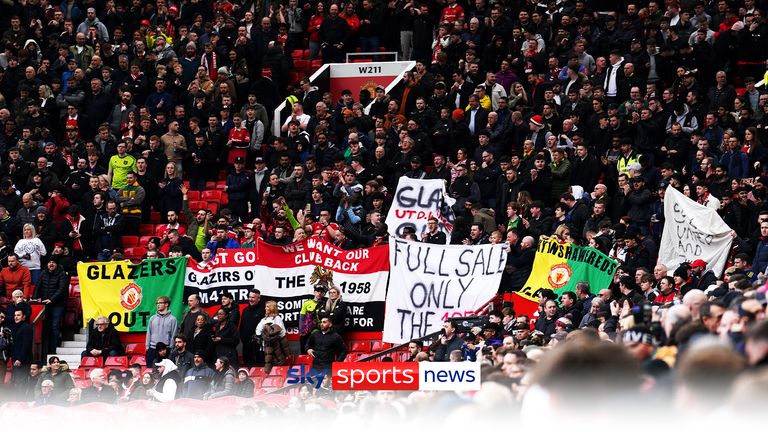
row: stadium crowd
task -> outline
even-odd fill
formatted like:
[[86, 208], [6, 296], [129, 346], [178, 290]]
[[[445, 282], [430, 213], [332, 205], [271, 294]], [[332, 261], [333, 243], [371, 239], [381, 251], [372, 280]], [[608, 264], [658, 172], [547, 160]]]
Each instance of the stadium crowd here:
[[[766, 1], [757, 0], [669, 1], [640, 0], [462, 1], [361, 0], [342, 3], [205, 0], [0, 1], [0, 215], [0, 301], [6, 301], [0, 332], [0, 361], [14, 371], [14, 386], [37, 404], [144, 398], [166, 401], [183, 396], [203, 398], [254, 394], [248, 368], [237, 371], [239, 342], [246, 364], [286, 361], [285, 332], [275, 307], [240, 323], [224, 300], [212, 327], [191, 298], [189, 312], [163, 339], [147, 334], [148, 374], [140, 366], [114, 372], [90, 371], [90, 387], [77, 389], [59, 358], [32, 359], [29, 299], [46, 303], [46, 331], [51, 349], [58, 346], [69, 281], [77, 261], [123, 259], [125, 237], [138, 236], [156, 213], [160, 219], [136, 259], [187, 255], [206, 263], [221, 248], [252, 247], [256, 236], [278, 245], [317, 235], [346, 250], [387, 243], [386, 215], [399, 177], [442, 179], [455, 202], [451, 244], [508, 243], [510, 255], [500, 294], [520, 289], [530, 273], [538, 240], [541, 235], [595, 247], [622, 263], [613, 284], [595, 295], [586, 283], [558, 298], [550, 291], [539, 291], [540, 309], [534, 326], [508, 306], [491, 314], [478, 327], [460, 334], [451, 322], [428, 349], [413, 342], [408, 360], [484, 361], [484, 378], [501, 384], [512, 402], [523, 400], [530, 385], [573, 398], [572, 384], [594, 379], [601, 389], [640, 387], [661, 393], [674, 391], [681, 406], [718, 406], [724, 397], [698, 401], [699, 390], [762, 382], [764, 375], [739, 380], [768, 360], [768, 329], [764, 280], [768, 259], [768, 154], [764, 143], [768, 122]], [[664, 219], [664, 190], [670, 185], [718, 213], [733, 230], [733, 246], [724, 275], [713, 274], [700, 258], [671, 272], [656, 261]], [[359, 48], [362, 52], [396, 51], [417, 64], [389, 94], [382, 86], [335, 96], [296, 76], [295, 60], [338, 62]], [[343, 326], [331, 314], [342, 303], [319, 287], [303, 314], [302, 348], [325, 360], [344, 357]], [[399, 235], [415, 241], [445, 243], [434, 219], [427, 233], [405, 231]], [[120, 341], [97, 335], [103, 343], [83, 355], [104, 356], [121, 351]], [[224, 343], [211, 351], [185, 348], [202, 332]], [[272, 136], [275, 109], [286, 100], [280, 136]], [[169, 326], [168, 305], [159, 297], [157, 327]], [[268, 351], [250, 345], [269, 324]], [[302, 387], [296, 407], [324, 392]], [[695, 350], [696, 341], [720, 340]], [[253, 358], [254, 350], [266, 353], [269, 359]], [[199, 204], [206, 193], [217, 202]]]

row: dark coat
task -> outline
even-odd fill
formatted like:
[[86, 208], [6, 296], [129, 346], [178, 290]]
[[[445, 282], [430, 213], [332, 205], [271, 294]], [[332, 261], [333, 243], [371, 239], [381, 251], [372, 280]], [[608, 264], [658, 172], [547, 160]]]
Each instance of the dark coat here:
[[343, 361], [347, 353], [346, 347], [341, 336], [331, 329], [327, 332], [318, 331], [311, 334], [307, 342], [307, 349], [314, 349], [314, 355], [312, 367], [317, 370], [322, 370], [330, 368], [333, 362], [339, 361]]
[[46, 270], [42, 272], [34, 297], [43, 300], [51, 300], [51, 306], [65, 306], [67, 302], [68, 294], [69, 277], [60, 266], [53, 272]]

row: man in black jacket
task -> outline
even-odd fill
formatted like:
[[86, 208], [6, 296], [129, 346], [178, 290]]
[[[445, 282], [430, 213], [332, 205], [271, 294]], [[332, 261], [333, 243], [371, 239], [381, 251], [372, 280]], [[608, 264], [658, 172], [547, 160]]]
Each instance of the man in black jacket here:
[[100, 315], [96, 320], [93, 328], [89, 333], [86, 349], [81, 355], [81, 357], [91, 356], [94, 357], [101, 357], [105, 359], [110, 356], [116, 356], [121, 355], [122, 348], [117, 331], [109, 323], [106, 317]]
[[327, 316], [320, 319], [320, 331], [312, 334], [307, 343], [307, 354], [313, 357], [312, 368], [319, 372], [330, 369], [333, 362], [339, 361], [343, 361], [347, 354], [346, 346], [341, 336], [332, 329], [332, 325], [331, 318]]
[[264, 353], [260, 348], [260, 344], [256, 343], [252, 339], [255, 333], [256, 326], [265, 317], [265, 304], [261, 300], [260, 291], [257, 289], [252, 289], [248, 295], [248, 306], [244, 308], [241, 315], [240, 330], [240, 336], [242, 344], [243, 354], [243, 365], [250, 367], [256, 365], [263, 365], [264, 361]]
[[544, 306], [544, 315], [538, 318], [535, 324], [535, 329], [543, 333], [545, 339], [549, 339], [556, 330], [556, 321], [559, 316], [556, 302], [550, 299], [545, 301]]
[[42, 274], [35, 293], [34, 297], [39, 299], [46, 307], [45, 325], [46, 329], [44, 334], [48, 336], [47, 351], [43, 343], [43, 357], [48, 353], [53, 353], [59, 345], [62, 319], [67, 305], [69, 278], [67, 274], [59, 267], [58, 259], [54, 258], [47, 263], [47, 270]]
[[343, 62], [345, 50], [345, 45], [349, 32], [349, 27], [346, 21], [339, 16], [339, 7], [336, 3], [329, 6], [329, 16], [324, 19], [320, 27], [319, 32], [320, 40], [323, 41], [322, 46], [322, 58], [324, 63], [330, 63], [332, 62], [339, 63]]
[[450, 361], [450, 354], [455, 350], [461, 350], [464, 341], [459, 337], [455, 323], [450, 320], [446, 320], [443, 325], [443, 331], [444, 333], [430, 348], [436, 347], [435, 352], [434, 361], [438, 362], [446, 362]]

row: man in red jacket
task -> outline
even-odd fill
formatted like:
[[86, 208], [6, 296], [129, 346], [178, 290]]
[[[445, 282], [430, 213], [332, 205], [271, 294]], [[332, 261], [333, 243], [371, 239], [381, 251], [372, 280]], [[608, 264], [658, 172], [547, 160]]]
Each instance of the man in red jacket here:
[[23, 291], [25, 299], [29, 299], [32, 293], [31, 275], [29, 269], [21, 265], [17, 254], [10, 254], [8, 257], [8, 267], [0, 270], [0, 283], [4, 289], [4, 294], [1, 296], [0, 301], [4, 302], [11, 297], [11, 293], [18, 288]]

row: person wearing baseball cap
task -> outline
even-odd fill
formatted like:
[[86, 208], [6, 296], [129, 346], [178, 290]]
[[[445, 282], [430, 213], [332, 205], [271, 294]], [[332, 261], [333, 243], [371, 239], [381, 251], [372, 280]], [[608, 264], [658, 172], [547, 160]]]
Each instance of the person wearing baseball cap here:
[[701, 259], [697, 259], [690, 263], [691, 272], [692, 270], [693, 282], [692, 287], [704, 291], [709, 285], [716, 284], [717, 278], [712, 270], [707, 270], [708, 263]]
[[319, 321], [317, 314], [319, 307], [326, 303], [324, 298], [327, 291], [327, 286], [323, 283], [317, 283], [314, 287], [313, 294], [313, 298], [304, 301], [300, 313], [299, 322], [300, 342], [301, 352], [305, 352], [307, 342], [311, 334], [317, 330]]

